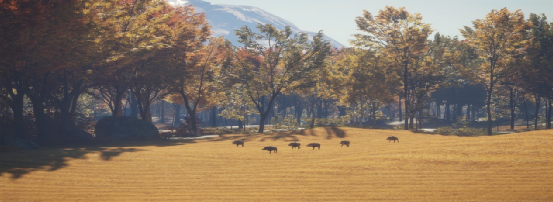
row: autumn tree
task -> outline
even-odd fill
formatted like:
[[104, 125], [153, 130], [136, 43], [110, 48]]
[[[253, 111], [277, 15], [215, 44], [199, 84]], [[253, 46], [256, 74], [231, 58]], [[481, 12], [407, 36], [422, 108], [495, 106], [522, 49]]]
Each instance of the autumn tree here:
[[200, 111], [213, 106], [216, 102], [215, 96], [218, 92], [215, 87], [214, 83], [218, 75], [219, 61], [219, 57], [224, 51], [224, 40], [221, 38], [215, 38], [211, 37], [211, 31], [207, 21], [203, 13], [195, 13], [194, 8], [190, 6], [184, 7], [177, 7], [176, 15], [170, 21], [172, 29], [168, 38], [172, 45], [162, 52], [167, 56], [167, 64], [170, 68], [166, 80], [168, 80], [168, 93], [173, 95], [170, 101], [184, 106], [190, 116], [192, 132], [198, 136], [197, 119], [196, 113]]
[[3, 50], [9, 50], [3, 58], [0, 67], [4, 74], [10, 102], [14, 112], [16, 136], [21, 136], [21, 115], [22, 99], [24, 95], [31, 100], [35, 117], [38, 138], [42, 142], [46, 140], [46, 131], [48, 126], [46, 122], [45, 103], [55, 103], [61, 114], [61, 134], [66, 134], [71, 123], [69, 122], [70, 114], [76, 110], [77, 100], [83, 88], [83, 79], [86, 68], [90, 62], [89, 57], [91, 41], [88, 34], [92, 26], [88, 20], [87, 15], [83, 13], [84, 1], [49, 1], [45, 0], [36, 2], [18, 1], [13, 1], [1, 3], [1, 11], [3, 17], [0, 23], [2, 33]]
[[[362, 125], [362, 120], [364, 120], [366, 111], [371, 111], [374, 121], [376, 109], [380, 108], [380, 105], [387, 104], [393, 101], [393, 95], [392, 91], [398, 86], [398, 79], [391, 69], [387, 68], [388, 62], [388, 58], [378, 51], [373, 49], [351, 48], [342, 52], [343, 56], [335, 59], [339, 59], [332, 64], [331, 72], [328, 76], [327, 83], [332, 83], [329, 86], [333, 94], [340, 95], [338, 99], [341, 105], [353, 107], [357, 113], [355, 113], [359, 119], [359, 124]], [[336, 87], [331, 87], [333, 85]]]
[[466, 38], [470, 46], [474, 47], [477, 51], [478, 55], [486, 61], [477, 70], [478, 82], [485, 84], [487, 93], [487, 99], [486, 103], [487, 107], [488, 125], [488, 135], [492, 135], [492, 120], [491, 103], [495, 85], [502, 79], [497, 75], [502, 75], [506, 69], [508, 63], [512, 61], [512, 56], [519, 53], [525, 42], [523, 39], [523, 31], [527, 28], [527, 23], [525, 22], [523, 13], [519, 10], [512, 12], [505, 8], [498, 10], [492, 10], [492, 12], [486, 15], [486, 19], [479, 19], [473, 22], [474, 29], [467, 26], [461, 30], [462, 36]]
[[[538, 15], [532, 13], [529, 17], [528, 22], [532, 24], [531, 28], [528, 30], [527, 37], [529, 40], [526, 53], [523, 57], [518, 57], [522, 64], [517, 64], [522, 67], [518, 81], [523, 87], [534, 94], [536, 102], [536, 106], [539, 106], [539, 97], [544, 97], [546, 109], [546, 126], [549, 130], [551, 127], [551, 119], [553, 96], [553, 23], [548, 23], [547, 19], [545, 15]], [[537, 129], [537, 117], [536, 115], [535, 126]]]
[[[381, 48], [383, 53], [389, 58], [393, 66], [397, 68], [397, 74], [402, 76], [403, 83], [403, 98], [405, 101], [405, 112], [410, 111], [412, 98], [411, 90], [409, 79], [413, 76], [414, 69], [413, 65], [417, 58], [421, 57], [427, 47], [426, 40], [432, 32], [430, 25], [422, 22], [422, 17], [419, 13], [411, 14], [404, 7], [396, 8], [387, 5], [383, 10], [380, 10], [378, 15], [374, 17], [371, 13], [365, 10], [362, 16], [356, 18], [356, 23], [359, 30], [366, 32], [367, 35], [359, 34], [355, 35], [356, 39], [352, 43], [360, 47], [366, 47]], [[409, 120], [405, 119], [404, 129], [409, 130]]]
[[221, 55], [225, 52], [224, 43], [224, 39], [220, 38], [211, 38], [209, 42], [193, 52], [188, 52], [185, 60], [177, 62], [180, 67], [176, 73], [180, 76], [175, 80], [174, 85], [169, 87], [171, 92], [180, 95], [177, 100], [172, 100], [182, 105], [186, 108], [190, 119], [191, 132], [198, 136], [197, 120], [197, 113], [204, 110], [209, 109], [218, 104], [218, 101], [223, 93], [220, 89], [218, 83], [221, 77], [220, 70], [223, 57]]
[[121, 103], [132, 83], [137, 69], [142, 68], [146, 61], [154, 55], [156, 51], [165, 48], [169, 46], [167, 40], [170, 28], [168, 22], [175, 13], [174, 9], [167, 3], [163, 1], [147, 0], [102, 0], [87, 3], [87, 8], [84, 12], [94, 14], [94, 23], [99, 27], [92, 33], [100, 55], [101, 62], [95, 63], [92, 69], [92, 74], [95, 78], [97, 86], [105, 103], [110, 107], [113, 116], [122, 116]]
[[321, 31], [310, 40], [307, 33], [302, 33], [294, 34], [289, 26], [283, 30], [279, 30], [271, 24], [258, 24], [259, 33], [253, 32], [249, 27], [245, 26], [240, 29], [235, 31], [239, 39], [239, 42], [244, 46], [234, 49], [234, 64], [227, 66], [227, 72], [235, 72], [229, 76], [233, 77], [233, 82], [245, 86], [244, 96], [248, 97], [254, 104], [260, 116], [260, 124], [259, 131], [261, 134], [264, 130], [264, 124], [276, 98], [283, 92], [289, 92], [306, 85], [311, 85], [316, 73], [324, 64], [324, 60], [330, 49], [329, 43], [323, 39], [323, 35]]

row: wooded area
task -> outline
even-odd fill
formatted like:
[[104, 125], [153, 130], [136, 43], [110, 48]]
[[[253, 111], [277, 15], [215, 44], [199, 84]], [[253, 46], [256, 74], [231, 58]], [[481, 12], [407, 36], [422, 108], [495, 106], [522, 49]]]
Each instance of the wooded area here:
[[265, 123], [301, 126], [330, 125], [377, 126], [377, 122], [399, 118], [405, 130], [418, 130], [427, 121], [442, 121], [450, 123], [487, 121], [487, 134], [492, 135], [492, 122], [508, 123], [513, 131], [515, 119], [525, 120], [529, 129], [550, 128], [553, 96], [553, 24], [542, 14], [530, 14], [527, 19], [521, 11], [495, 10], [461, 29], [462, 38], [435, 34], [429, 23], [423, 22], [421, 14], [408, 12], [405, 8], [385, 7], [376, 16], [366, 11], [354, 20], [363, 34], [355, 34], [351, 48], [333, 49], [320, 31], [315, 37], [304, 33], [293, 33], [289, 27], [281, 31], [269, 24], [259, 24], [256, 28], [244, 27], [234, 32], [239, 38], [238, 47], [221, 37], [213, 37], [204, 13], [196, 13], [193, 6], [175, 7], [164, 1], [150, 0], [126, 0], [70, 1], [41, 0], [37, 1], [0, 1], [0, 125], [3, 135], [51, 143], [70, 138], [79, 130], [88, 130], [101, 116], [131, 116], [152, 122], [153, 115], [163, 122], [170, 117], [178, 126], [184, 114], [193, 134], [199, 134], [198, 127], [259, 125], [258, 132], [263, 132]]

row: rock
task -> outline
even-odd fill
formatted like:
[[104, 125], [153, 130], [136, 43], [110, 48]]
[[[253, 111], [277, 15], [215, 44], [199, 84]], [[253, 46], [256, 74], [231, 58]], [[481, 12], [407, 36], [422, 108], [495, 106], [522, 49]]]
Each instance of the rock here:
[[160, 137], [158, 129], [151, 123], [147, 121], [131, 117], [126, 116], [122, 116], [116, 117], [111, 116], [102, 118], [95, 124], [95, 134], [96, 138], [101, 139], [111, 139], [116, 140], [135, 139], [140, 140], [157, 139]]
[[39, 148], [41, 147], [37, 144], [31, 141], [14, 137], [10, 136], [3, 136], [5, 137], [0, 137], [0, 145], [5, 146], [14, 146], [20, 149], [34, 149]]

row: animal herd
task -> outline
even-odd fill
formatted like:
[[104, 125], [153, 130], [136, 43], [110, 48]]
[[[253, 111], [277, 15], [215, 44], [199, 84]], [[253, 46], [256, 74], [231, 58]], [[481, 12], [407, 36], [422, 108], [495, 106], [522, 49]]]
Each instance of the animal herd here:
[[[266, 147], [265, 147], [261, 150], [268, 150], [271, 154], [273, 150], [276, 154], [278, 151], [277, 147], [273, 146], [268, 146]], [[300, 149], [301, 143], [297, 142], [292, 142], [287, 145], [292, 147], [292, 149], [296, 148]], [[315, 147], [317, 147], [320, 151], [320, 143], [310, 143], [306, 145], [308, 147], [312, 147], [314, 151]], [[243, 148], [244, 146], [244, 140], [236, 140], [232, 142], [232, 144], [236, 144], [237, 148], [241, 144]], [[342, 148], [345, 144], [348, 148], [350, 144], [350, 141], [348, 140], [342, 140], [340, 143]], [[386, 139], [390, 141], [389, 142], [393, 140], [395, 144], [396, 139], [399, 143], [399, 141], [398, 137], [392, 136], [391, 136]]]

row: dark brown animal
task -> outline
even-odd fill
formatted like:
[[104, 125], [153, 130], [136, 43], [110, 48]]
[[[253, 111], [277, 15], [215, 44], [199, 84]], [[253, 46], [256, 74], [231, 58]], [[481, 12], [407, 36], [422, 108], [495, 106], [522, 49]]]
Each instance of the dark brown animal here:
[[320, 151], [320, 144], [318, 143], [309, 143], [309, 144], [305, 146], [309, 147], [313, 147], [313, 151], [315, 147], [318, 147]]
[[244, 146], [244, 141], [242, 140], [235, 140], [235, 142], [234, 140], [232, 144], [236, 144], [237, 148], [239, 146], [237, 145], [242, 145], [243, 148]]
[[297, 142], [292, 142], [294, 143], [291, 143], [287, 146], [292, 146], [292, 149], [294, 149], [294, 147], [298, 147], [296, 148], [300, 149], [300, 146], [301, 144]]
[[390, 137], [389, 137], [386, 139], [390, 141], [389, 142], [393, 140], [395, 144], [396, 139], [399, 143], [399, 141], [398, 137], [392, 136]]
[[344, 140], [340, 142], [342, 148], [343, 145], [346, 145], [348, 148], [350, 144], [350, 141], [346, 140]]
[[270, 151], [270, 153], [274, 150], [276, 154], [277, 152], [277, 147], [271, 146], [267, 146], [269, 147], [265, 147], [261, 150], [266, 150]]

